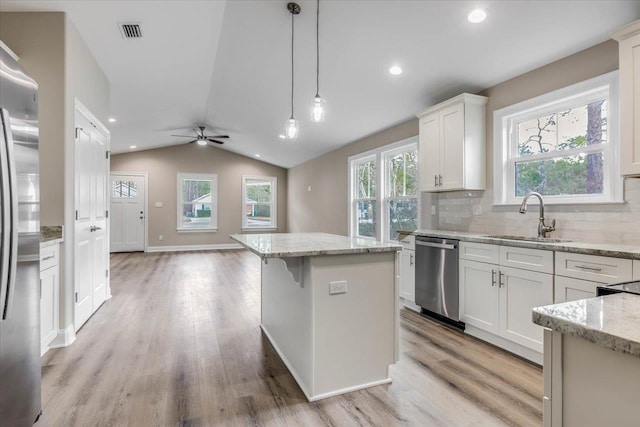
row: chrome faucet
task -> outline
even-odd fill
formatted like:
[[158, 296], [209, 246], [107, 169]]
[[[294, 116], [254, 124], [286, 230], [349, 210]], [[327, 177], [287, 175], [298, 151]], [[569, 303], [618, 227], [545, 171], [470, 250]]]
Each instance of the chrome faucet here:
[[555, 230], [556, 220], [552, 220], [550, 227], [545, 224], [544, 209], [544, 203], [543, 198], [541, 194], [537, 192], [529, 192], [524, 198], [518, 211], [522, 214], [526, 214], [527, 200], [532, 196], [536, 196], [539, 200], [539, 205], [540, 209], [539, 216], [538, 233], [538, 237], [546, 238], [546, 234]]

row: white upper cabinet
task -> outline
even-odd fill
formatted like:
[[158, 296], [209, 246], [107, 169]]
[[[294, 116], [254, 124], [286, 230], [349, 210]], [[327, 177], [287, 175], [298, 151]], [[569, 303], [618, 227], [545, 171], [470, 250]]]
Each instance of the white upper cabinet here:
[[469, 94], [462, 94], [456, 97], [432, 107], [417, 115], [419, 119], [419, 153], [420, 191], [434, 192], [460, 190], [478, 190], [485, 189], [485, 108], [488, 98]]
[[619, 42], [620, 110], [621, 174], [627, 176], [640, 176], [640, 19], [624, 27], [614, 34], [613, 38]]

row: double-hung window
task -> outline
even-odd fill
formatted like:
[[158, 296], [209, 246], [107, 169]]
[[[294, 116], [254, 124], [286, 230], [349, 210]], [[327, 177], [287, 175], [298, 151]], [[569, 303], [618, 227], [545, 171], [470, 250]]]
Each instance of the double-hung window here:
[[417, 159], [417, 138], [411, 138], [372, 151], [349, 157], [350, 175], [350, 202], [349, 215], [350, 235], [356, 237], [373, 238], [379, 240], [397, 240], [399, 230], [417, 230], [418, 220]]
[[217, 211], [218, 207], [217, 198], [217, 175], [208, 174], [178, 173], [177, 180], [177, 231], [215, 231], [217, 228]]
[[494, 170], [495, 204], [517, 204], [528, 193], [534, 191], [543, 195], [547, 203], [587, 203], [618, 202], [622, 200], [622, 182], [619, 174], [617, 110], [617, 71], [495, 111], [494, 116], [494, 129], [495, 165]]
[[244, 230], [251, 229], [277, 229], [277, 177], [242, 176], [242, 196], [243, 204], [242, 227]]

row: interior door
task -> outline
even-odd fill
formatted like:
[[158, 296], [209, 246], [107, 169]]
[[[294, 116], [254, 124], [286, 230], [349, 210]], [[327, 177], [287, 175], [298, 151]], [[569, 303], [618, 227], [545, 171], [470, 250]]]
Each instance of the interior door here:
[[107, 136], [82, 114], [77, 112], [76, 117], [75, 166], [75, 198], [76, 214], [74, 254], [75, 271], [74, 275], [75, 297], [75, 329], [78, 330], [107, 298], [107, 279], [108, 273], [107, 260], [108, 254], [107, 237], [106, 188], [108, 168], [107, 149]]
[[110, 229], [111, 235], [111, 252], [132, 252], [145, 250], [145, 223], [146, 219], [145, 206], [145, 176], [137, 175], [111, 174], [111, 201], [111, 225]]

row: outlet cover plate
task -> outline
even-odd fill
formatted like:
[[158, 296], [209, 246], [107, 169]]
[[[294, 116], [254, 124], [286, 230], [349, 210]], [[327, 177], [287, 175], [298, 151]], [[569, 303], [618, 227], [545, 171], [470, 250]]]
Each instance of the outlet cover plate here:
[[342, 294], [347, 292], [347, 282], [345, 281], [336, 281], [334, 282], [330, 282], [329, 293], [330, 295], [337, 294]]

